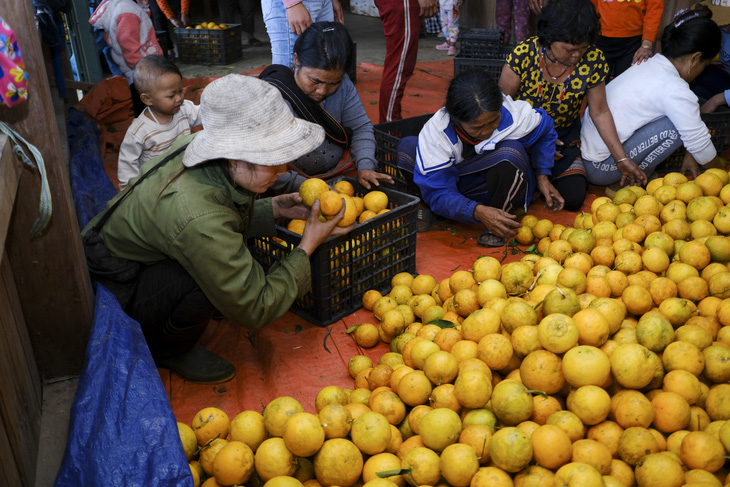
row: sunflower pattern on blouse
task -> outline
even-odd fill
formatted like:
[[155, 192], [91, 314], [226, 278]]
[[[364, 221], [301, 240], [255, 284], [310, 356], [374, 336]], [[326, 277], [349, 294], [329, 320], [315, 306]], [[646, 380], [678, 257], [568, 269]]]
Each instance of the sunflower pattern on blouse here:
[[520, 87], [515, 99], [528, 101], [533, 107], [545, 109], [552, 117], [558, 130], [570, 126], [580, 115], [581, 106], [588, 90], [604, 81], [608, 74], [609, 69], [602, 51], [594, 46], [589, 47], [568, 78], [562, 83], [554, 84], [543, 81], [541, 93], [539, 87], [541, 77], [540, 60], [542, 53], [542, 48], [538, 43], [538, 37], [531, 37], [517, 45], [507, 57], [506, 61], [509, 66], [521, 79]]

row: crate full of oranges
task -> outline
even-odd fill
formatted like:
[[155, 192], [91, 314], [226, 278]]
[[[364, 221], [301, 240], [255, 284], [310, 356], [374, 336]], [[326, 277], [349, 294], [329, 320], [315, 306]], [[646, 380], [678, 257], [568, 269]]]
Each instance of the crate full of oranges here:
[[[320, 200], [320, 219], [333, 218], [345, 204], [345, 215], [339, 226], [354, 226], [347, 234], [329, 237], [311, 256], [312, 274], [312, 289], [292, 305], [292, 311], [315, 324], [326, 326], [362, 307], [362, 295], [369, 289], [389, 290], [392, 277], [399, 272], [415, 272], [416, 232], [418, 198], [381, 185], [377, 190], [366, 191], [355, 179], [345, 177], [329, 185], [315, 178], [310, 179], [299, 189], [305, 204], [311, 206], [316, 198]], [[305, 221], [277, 221], [277, 237], [255, 237], [249, 243], [249, 248], [256, 260], [266, 269], [278, 262], [299, 244]], [[322, 188], [306, 191], [310, 183], [321, 182]]]
[[200, 64], [230, 64], [242, 58], [242, 29], [240, 24], [217, 24], [213, 22], [202, 22], [194, 27], [176, 28], [175, 33], [180, 59], [183, 63]]

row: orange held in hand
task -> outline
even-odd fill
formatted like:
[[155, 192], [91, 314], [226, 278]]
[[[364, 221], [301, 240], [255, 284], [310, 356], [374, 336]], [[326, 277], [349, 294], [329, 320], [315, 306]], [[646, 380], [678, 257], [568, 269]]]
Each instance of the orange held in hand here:
[[342, 209], [343, 201], [343, 197], [339, 192], [328, 190], [319, 195], [320, 205], [320, 211], [327, 216], [334, 216]]
[[311, 208], [317, 198], [324, 192], [329, 190], [329, 188], [325, 182], [318, 178], [311, 178], [302, 183], [299, 189], [299, 194], [303, 200], [303, 204]]

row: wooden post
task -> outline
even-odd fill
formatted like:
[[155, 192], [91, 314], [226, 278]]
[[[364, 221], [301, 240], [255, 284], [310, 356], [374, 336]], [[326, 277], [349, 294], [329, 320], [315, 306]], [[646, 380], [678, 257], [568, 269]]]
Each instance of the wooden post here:
[[42, 53], [40, 40], [30, 0], [7, 0], [0, 15], [15, 31], [24, 58], [28, 81], [29, 99], [20, 105], [0, 108], [0, 119], [38, 149], [44, 158], [53, 202], [53, 215], [48, 226], [40, 236], [30, 239], [30, 228], [38, 216], [40, 181], [39, 172], [24, 165], [6, 243], [15, 283], [30, 336], [40, 376], [47, 379], [79, 374], [82, 367], [93, 313], [93, 295], [82, 246], [79, 228], [72, 200], [67, 162], [64, 158], [54, 107]]
[[8, 137], [0, 134], [0, 442], [5, 447], [0, 449], [0, 485], [34, 486], [41, 417], [41, 385], [26, 324], [24, 320], [5, 246], [8, 226], [14, 206], [21, 172], [20, 163], [12, 152]]

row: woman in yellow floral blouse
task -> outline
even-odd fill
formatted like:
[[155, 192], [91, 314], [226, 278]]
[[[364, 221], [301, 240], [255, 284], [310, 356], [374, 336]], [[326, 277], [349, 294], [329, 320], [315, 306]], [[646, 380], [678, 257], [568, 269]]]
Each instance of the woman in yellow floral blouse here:
[[579, 148], [582, 106], [585, 100], [590, 105], [591, 114], [600, 135], [616, 161], [623, 176], [620, 184], [646, 184], [646, 176], [627, 155], [618, 137], [613, 118], [606, 101], [605, 80], [609, 68], [602, 52], [593, 45], [600, 33], [600, 21], [593, 3], [583, 0], [551, 0], [542, 10], [538, 18], [538, 35], [519, 43], [508, 56], [499, 81], [501, 91], [515, 99], [528, 101], [536, 108], [543, 108], [554, 120], [559, 140], [551, 182], [565, 199], [565, 209], [574, 211], [580, 208], [585, 198], [587, 185]]

